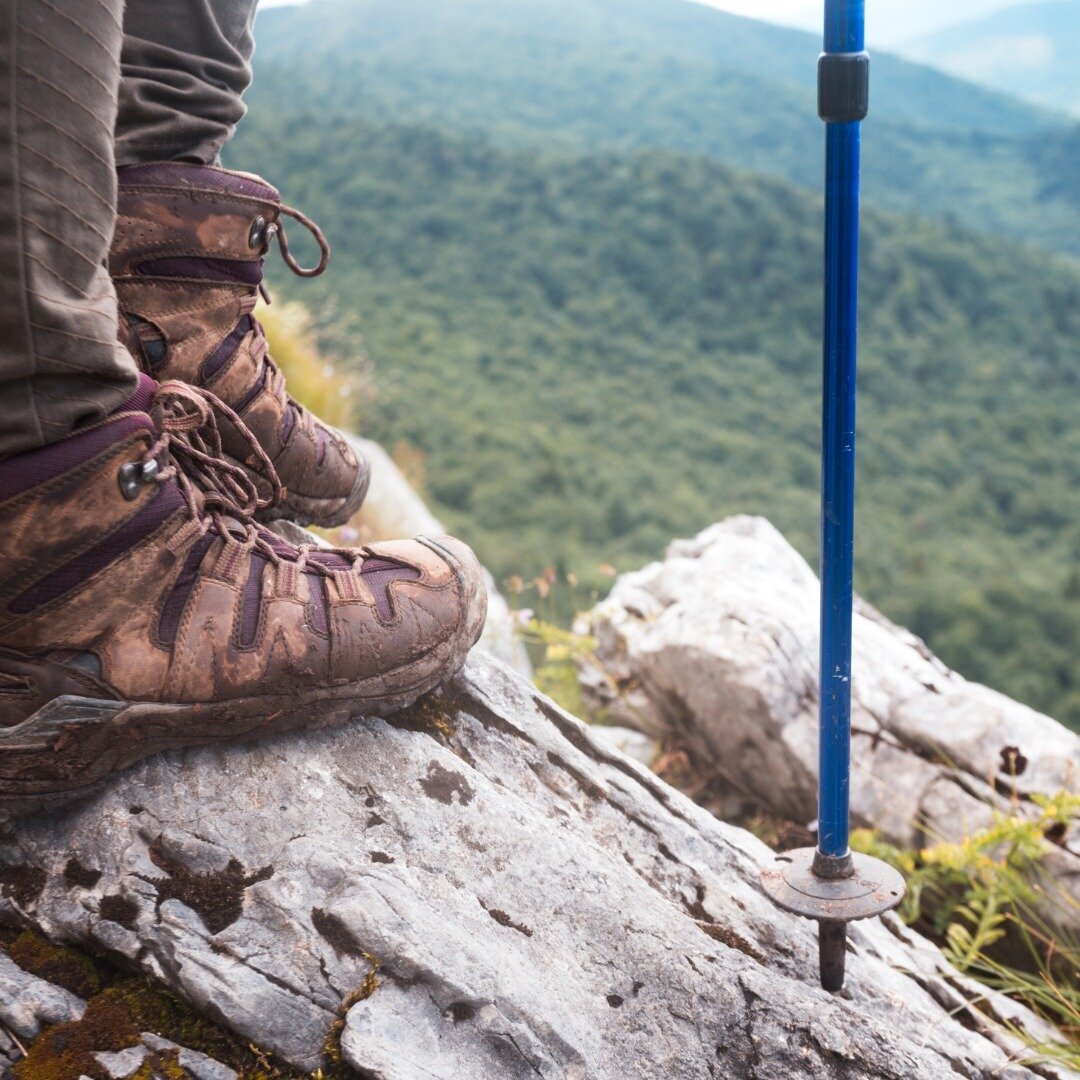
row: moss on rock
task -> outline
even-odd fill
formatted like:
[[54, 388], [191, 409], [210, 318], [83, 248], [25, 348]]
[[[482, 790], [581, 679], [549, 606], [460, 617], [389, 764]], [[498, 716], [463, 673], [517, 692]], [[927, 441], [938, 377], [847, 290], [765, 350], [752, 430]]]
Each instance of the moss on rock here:
[[104, 979], [98, 965], [86, 955], [69, 947], [52, 943], [39, 934], [25, 930], [3, 943], [3, 949], [20, 968], [55, 985], [59, 986], [84, 999], [91, 997], [102, 989]]
[[[236, 1070], [243, 1080], [307, 1080], [306, 1074], [276, 1062], [267, 1054], [205, 1018], [173, 994], [146, 979], [124, 973], [108, 962], [67, 946], [55, 944], [33, 931], [6, 931], [0, 934], [0, 946], [20, 967], [87, 1000], [87, 1008], [81, 1020], [50, 1027], [28, 1046], [28, 1054], [12, 1067], [12, 1080], [73, 1080], [83, 1074], [95, 1080], [108, 1080], [93, 1055], [100, 1051], [114, 1052], [138, 1045], [143, 1031], [149, 1031], [178, 1044], [206, 1055]], [[182, 1067], [174, 1050], [152, 1054], [131, 1080], [187, 1080], [188, 1074]]]

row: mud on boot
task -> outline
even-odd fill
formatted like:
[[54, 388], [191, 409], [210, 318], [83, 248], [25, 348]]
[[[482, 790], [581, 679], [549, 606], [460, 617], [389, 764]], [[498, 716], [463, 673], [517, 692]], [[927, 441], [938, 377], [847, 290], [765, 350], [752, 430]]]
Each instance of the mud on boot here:
[[[22, 813], [93, 792], [109, 775], [158, 750], [320, 726], [401, 708], [458, 672], [482, 631], [487, 595], [481, 569], [468, 547], [448, 537], [423, 538], [341, 550], [293, 546], [256, 523], [253, 516], [264, 504], [247, 470], [223, 458], [214, 415], [221, 413], [243, 434], [240, 418], [204, 392], [180, 383], [156, 384], [144, 375], [133, 399], [106, 420], [48, 447], [0, 463], [0, 699], [0, 810]], [[279, 485], [265, 454], [250, 435], [250, 454], [272, 492]]]
[[[368, 488], [369, 468], [340, 434], [289, 396], [284, 377], [270, 357], [262, 328], [253, 313], [261, 291], [265, 258], [275, 239], [287, 264], [302, 277], [322, 274], [330, 253], [321, 231], [302, 214], [282, 205], [278, 191], [258, 177], [206, 166], [160, 163], [119, 169], [118, 212], [110, 263], [123, 321], [121, 337], [145, 372], [160, 380], [178, 380], [210, 390], [238, 414], [272, 462], [283, 482], [282, 498], [259, 511], [262, 520], [282, 518], [329, 527], [345, 523], [360, 506]], [[283, 218], [290, 215], [310, 229], [320, 245], [321, 257], [316, 267], [302, 269], [290, 253]], [[223, 417], [222, 430], [226, 451], [241, 464], [252, 466], [243, 437]]]

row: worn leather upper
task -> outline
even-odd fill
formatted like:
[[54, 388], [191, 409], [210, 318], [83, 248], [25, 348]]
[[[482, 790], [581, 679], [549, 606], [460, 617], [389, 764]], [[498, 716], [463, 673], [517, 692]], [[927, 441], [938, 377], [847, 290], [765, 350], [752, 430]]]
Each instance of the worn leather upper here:
[[[192, 703], [267, 696], [286, 700], [350, 682], [404, 690], [418, 659], [441, 648], [459, 666], [482, 626], [485, 604], [482, 574], [469, 548], [447, 537], [396, 542], [343, 551], [295, 548], [252, 522], [249, 507], [234, 507], [202, 481], [191, 483], [198, 467], [212, 477], [215, 465], [199, 465], [189, 448], [213, 447], [195, 412], [166, 385], [156, 391], [144, 376], [141, 401], [49, 448], [0, 462], [0, 598], [0, 724], [15, 722], [58, 691], [141, 701]], [[125, 465], [145, 473], [126, 498], [121, 481]], [[11, 656], [32, 657], [29, 667], [12, 666]]]
[[[284, 378], [268, 354], [264, 334], [253, 314], [261, 286], [263, 263], [273, 238], [283, 235], [282, 208], [278, 191], [258, 178], [214, 168], [169, 163], [120, 170], [117, 224], [109, 262], [123, 318], [122, 336], [143, 369], [157, 379], [178, 379], [210, 390], [238, 413], [274, 463], [286, 489], [282, 504], [266, 516], [290, 516], [304, 523], [333, 525], [345, 522], [360, 505], [367, 486], [367, 463], [359, 459], [339, 433], [317, 419], [288, 395]], [[244, 447], [224, 423], [227, 450], [238, 456]]]

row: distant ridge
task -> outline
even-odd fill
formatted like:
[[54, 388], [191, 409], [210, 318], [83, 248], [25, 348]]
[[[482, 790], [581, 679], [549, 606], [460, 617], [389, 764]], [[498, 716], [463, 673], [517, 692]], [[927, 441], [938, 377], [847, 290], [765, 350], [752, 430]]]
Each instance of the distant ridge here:
[[[499, 145], [580, 151], [598, 148], [655, 148], [695, 154], [820, 189], [823, 138], [814, 102], [818, 36], [739, 17], [684, 0], [321, 0], [304, 7], [267, 10], [259, 15], [257, 73], [251, 104], [279, 115], [305, 110], [316, 120], [361, 118], [378, 123], [417, 123], [464, 132], [482, 132]], [[1055, 171], [1070, 155], [1056, 155], [1045, 170], [1048, 129], [1056, 141], [1066, 130], [1067, 118], [886, 54], [876, 54], [865, 158], [864, 196], [871, 204], [930, 217], [955, 219], [973, 227], [1080, 254], [1080, 206], [1064, 195], [1072, 185], [1072, 175]]]
[[[554, 46], [599, 58], [624, 55], [708, 65], [712, 70], [749, 75], [810, 94], [814, 93], [819, 36], [731, 14], [688, 0], [491, 0], [316, 0], [303, 7], [269, 9], [259, 14], [259, 60], [283, 61], [301, 53], [307, 61], [321, 53], [343, 53], [384, 61], [422, 60], [454, 51], [466, 63], [475, 63], [495, 45], [517, 52], [523, 45]], [[1054, 118], [1019, 101], [885, 53], [877, 53], [875, 107], [880, 119], [947, 129], [1020, 133], [1054, 122]]]
[[1011, 7], [982, 18], [962, 23], [903, 45], [900, 51], [911, 59], [935, 65], [952, 74], [1018, 96], [1047, 107], [1080, 115], [1080, 0], [1043, 0]]

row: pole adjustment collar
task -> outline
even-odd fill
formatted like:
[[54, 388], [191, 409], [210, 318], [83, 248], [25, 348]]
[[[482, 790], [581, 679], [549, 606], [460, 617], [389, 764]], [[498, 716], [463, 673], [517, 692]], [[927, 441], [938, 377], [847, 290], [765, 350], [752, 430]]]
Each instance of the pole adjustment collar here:
[[818, 108], [821, 119], [828, 123], [847, 123], [865, 120], [869, 110], [869, 78], [870, 58], [866, 51], [851, 53], [825, 53], [820, 56], [818, 68]]

